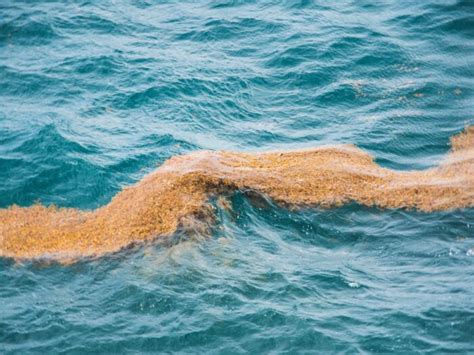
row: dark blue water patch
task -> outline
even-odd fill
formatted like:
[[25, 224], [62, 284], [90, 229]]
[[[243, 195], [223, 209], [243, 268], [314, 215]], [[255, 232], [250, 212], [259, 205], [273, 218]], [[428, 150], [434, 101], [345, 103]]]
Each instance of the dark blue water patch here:
[[301, 46], [291, 47], [284, 50], [281, 54], [277, 55], [273, 55], [270, 61], [265, 65], [270, 68], [283, 67], [294, 67], [301, 63], [310, 61], [312, 62], [319, 59], [321, 56], [320, 50], [318, 44], [314, 44], [310, 45], [306, 44]]
[[[423, 213], [414, 211], [394, 210], [388, 211], [351, 204], [334, 209], [323, 209], [315, 207], [307, 208], [284, 208], [278, 207], [268, 197], [250, 192], [240, 193], [233, 197], [234, 211], [252, 211], [252, 213], [243, 213], [235, 212], [233, 223], [241, 224], [245, 226], [258, 224], [247, 219], [258, 218], [258, 223], [265, 223], [268, 228], [275, 228], [279, 230], [281, 235], [286, 235], [289, 242], [294, 243], [299, 241], [305, 244], [312, 244], [328, 248], [355, 244], [361, 247], [361, 243], [375, 243], [377, 234], [384, 237], [382, 243], [388, 245], [391, 240], [403, 244], [405, 238], [411, 238], [419, 233], [412, 225], [417, 225], [425, 230], [428, 235], [434, 236], [438, 233], [440, 239], [447, 241], [471, 236], [469, 230], [472, 226], [469, 220], [474, 216], [469, 208], [454, 215], [449, 212]], [[370, 226], [373, 221], [377, 221], [374, 225]], [[438, 226], [435, 221], [443, 224]], [[419, 246], [423, 249], [423, 243]]]
[[255, 32], [260, 31], [264, 32], [277, 33], [284, 29], [284, 24], [272, 23], [253, 18], [240, 18], [234, 21], [231, 21], [219, 19], [210, 20], [203, 24], [204, 30], [196, 31], [191, 31], [180, 34], [176, 37], [176, 40], [188, 40], [200, 42], [235, 40], [250, 35]]
[[417, 12], [408, 14], [409, 13], [400, 14], [399, 16], [391, 17], [387, 22], [396, 26], [419, 27], [424, 27], [428, 26], [432, 23], [432, 19], [424, 13], [415, 13]]
[[91, 150], [73, 141], [67, 140], [57, 129], [54, 125], [50, 124], [40, 128], [37, 132], [35, 132], [30, 139], [24, 141], [23, 144], [15, 148], [13, 152], [22, 153], [28, 155], [32, 155], [34, 160], [38, 161], [38, 159], [34, 159], [34, 155], [37, 154], [44, 157], [48, 160], [55, 157], [62, 157], [66, 152], [79, 153], [86, 153], [91, 152]]
[[[13, 204], [17, 204], [23, 206], [28, 206], [35, 202], [40, 202], [48, 205], [53, 204], [60, 206], [74, 206], [78, 205], [83, 208], [99, 206], [109, 201], [111, 197], [118, 192], [119, 188], [117, 184], [111, 185], [110, 180], [106, 179], [106, 175], [100, 168], [81, 160], [54, 166], [54, 159], [51, 160], [52, 166], [46, 163], [40, 164], [32, 164], [27, 166], [23, 163], [14, 162], [17, 164], [8, 170], [8, 174], [2, 173], [2, 178], [8, 178], [10, 182], [2, 186], [2, 206], [6, 207]], [[74, 205], [64, 197], [67, 193], [75, 200]], [[35, 175], [34, 170], [43, 169], [42, 173]], [[16, 185], [14, 189], [11, 185], [12, 182]], [[1, 165], [6, 165], [3, 161]], [[82, 191], [87, 189], [87, 193]], [[71, 195], [71, 191], [76, 191]], [[9, 176], [13, 173], [13, 177]]]
[[428, 4], [430, 8], [431, 8], [437, 11], [443, 10], [443, 12], [456, 12], [460, 10], [463, 11], [469, 10], [474, 8], [474, 4], [471, 1], [467, 0], [458, 0], [450, 3], [444, 4], [446, 3], [440, 3]]
[[[385, 149], [371, 148], [361, 141], [359, 145], [363, 148], [369, 148], [373, 153], [376, 162], [386, 167], [398, 170], [423, 169], [429, 168], [438, 165], [444, 155], [448, 153], [449, 149], [449, 140], [447, 134], [440, 132], [434, 133], [421, 130], [417, 132], [408, 129], [403, 132], [399, 132], [395, 126], [398, 126], [399, 120], [393, 120], [393, 130], [385, 131], [386, 127], [392, 125], [387, 123], [383, 131], [373, 131], [371, 138], [378, 141], [381, 146], [388, 147], [393, 147], [393, 152], [387, 153]], [[399, 141], [408, 136], [414, 137], [410, 144], [401, 145]], [[416, 156], [422, 156], [426, 157], [417, 164], [412, 163]], [[415, 119], [410, 119], [417, 123], [412, 124], [423, 125]], [[406, 157], [409, 150], [410, 156], [405, 159], [399, 156]], [[403, 118], [406, 122], [411, 118]], [[428, 158], [428, 152], [432, 155]], [[433, 144], [434, 140], [439, 143]], [[408, 123], [406, 127], [411, 127]]]
[[[402, 65], [408, 60], [401, 55], [402, 51], [392, 46], [388, 43], [386, 43], [380, 48], [369, 52], [364, 54], [356, 60], [356, 65], [378, 68], [380, 63], [383, 63], [383, 66], [387, 66]], [[383, 70], [375, 72], [383, 72]], [[375, 78], [379, 75], [374, 75]]]
[[209, 7], [213, 9], [234, 8], [238, 8], [238, 7], [247, 5], [251, 4], [255, 4], [255, 1], [251, 1], [231, 0], [226, 0], [222, 1], [214, 1], [209, 4]]
[[228, 94], [232, 94], [240, 90], [244, 90], [248, 84], [242, 79], [234, 77], [228, 77], [224, 82], [215, 82], [208, 80], [197, 78], [165, 78], [160, 85], [158, 80], [154, 85], [143, 88], [137, 92], [126, 93], [117, 94], [113, 99], [113, 108], [124, 110], [150, 106], [156, 107], [157, 104], [165, 104], [171, 100], [189, 100], [196, 97], [211, 97], [218, 94], [220, 96]]
[[[129, 185], [172, 155], [192, 148], [185, 142], [179, 142], [169, 135], [161, 136], [154, 134], [148, 136], [143, 139], [142, 144], [146, 152], [105, 165], [97, 165], [94, 161], [93, 156], [98, 153], [98, 147], [92, 146], [88, 147], [66, 138], [51, 124], [40, 129], [30, 138], [25, 140], [21, 145], [15, 147], [10, 151], [18, 158], [6, 159], [0, 159], [1, 174], [5, 183], [2, 187], [2, 206], [14, 204], [26, 206], [38, 201], [47, 204], [53, 203], [59, 206], [76, 206], [84, 208], [90, 208], [97, 207], [106, 203], [125, 185]], [[71, 203], [65, 196], [73, 196]], [[163, 146], [168, 146], [167, 151], [163, 151]], [[65, 155], [68, 159], [64, 160]], [[74, 191], [73, 195], [69, 194]]]
[[109, 19], [102, 16], [97, 15], [88, 13], [88, 14], [72, 16], [64, 23], [61, 25], [69, 31], [74, 30], [84, 31], [86, 33], [92, 32], [109, 34], [113, 33], [117, 35], [124, 34], [128, 33], [127, 28], [128, 26], [119, 25], [115, 22]]
[[454, 19], [447, 20], [440, 24], [439, 27], [440, 30], [443, 31], [456, 33], [457, 35], [461, 35], [470, 40], [474, 34], [473, 30], [474, 26], [474, 16], [470, 15], [465, 17]]
[[13, 68], [5, 66], [0, 66], [0, 83], [4, 96], [23, 97], [34, 96], [39, 95], [50, 96], [57, 91], [56, 90], [62, 86], [62, 81], [53, 76], [47, 75], [41, 73], [24, 71], [19, 71]]
[[52, 70], [52, 72], [69, 72], [74, 71], [81, 75], [94, 76], [100, 76], [101, 80], [106, 80], [107, 76], [112, 76], [123, 71], [124, 67], [123, 63], [118, 55], [112, 56], [103, 56], [105, 55], [97, 57], [75, 58], [66, 59], [57, 67]]
[[45, 22], [40, 16], [28, 15], [23, 14], [9, 21], [4, 22], [0, 22], [0, 47], [6, 47], [14, 45], [23, 46], [31, 46], [33, 41], [36, 46], [46, 45], [51, 43], [54, 40], [61, 38], [61, 36], [55, 29], [52, 23]]

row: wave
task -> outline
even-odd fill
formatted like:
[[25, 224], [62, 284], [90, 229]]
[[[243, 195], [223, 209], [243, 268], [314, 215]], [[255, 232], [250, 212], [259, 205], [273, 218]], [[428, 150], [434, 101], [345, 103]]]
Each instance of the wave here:
[[62, 37], [51, 23], [44, 22], [39, 19], [34, 19], [34, 14], [30, 16], [22, 15], [10, 21], [0, 23], [0, 44], [6, 44], [13, 43], [24, 46], [31, 46], [32, 44], [36, 46], [49, 44], [54, 40], [56, 40]]
[[235, 191], [249, 191], [265, 195], [282, 205], [292, 207], [318, 205], [324, 207], [338, 206], [353, 201], [363, 205], [384, 208], [414, 208], [425, 212], [474, 206], [474, 126], [470, 126], [462, 133], [451, 139], [452, 149], [443, 162], [437, 167], [420, 171], [396, 171], [378, 166], [370, 155], [352, 145], [322, 147], [306, 150], [280, 152], [246, 153], [201, 151], [171, 158], [155, 171], [134, 186], [125, 188], [107, 205], [92, 211], [36, 205], [26, 208], [14, 206], [0, 211], [0, 232], [1, 240], [0, 255], [17, 259], [34, 258], [50, 258], [62, 261], [74, 260], [80, 257], [94, 257], [117, 251], [133, 243], [153, 240], [158, 237], [170, 236], [181, 229], [194, 230], [207, 234], [214, 218], [210, 198], [224, 199]]
[[210, 20], [203, 25], [204, 29], [187, 31], [176, 36], [176, 40], [187, 40], [200, 42], [221, 41], [232, 39], [239, 39], [249, 34], [256, 33], [276, 33], [283, 30], [286, 27], [281, 24], [252, 18], [239, 18], [234, 21], [224, 20]]

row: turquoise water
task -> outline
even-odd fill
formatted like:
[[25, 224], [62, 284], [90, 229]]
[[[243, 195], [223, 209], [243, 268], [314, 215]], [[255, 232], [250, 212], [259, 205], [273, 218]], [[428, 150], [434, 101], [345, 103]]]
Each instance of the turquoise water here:
[[[449, 148], [449, 138], [474, 122], [474, 1], [341, 1], [334, 4], [306, 1], [203, 1], [199, 3], [152, 1], [3, 1], [0, 5], [0, 208], [15, 204], [27, 206], [37, 202], [90, 209], [106, 204], [122, 187], [135, 182], [173, 155], [204, 149], [225, 149], [243, 151], [298, 148], [333, 143], [354, 143], [376, 156], [378, 163], [396, 169], [420, 169], [436, 165]], [[176, 351], [205, 353], [316, 352], [474, 352], [474, 211], [470, 209], [433, 213], [367, 208], [355, 204], [331, 210], [288, 211], [264, 200], [256, 202], [236, 193], [230, 211], [218, 210], [218, 221], [210, 238], [179, 234], [168, 241], [137, 247], [95, 261], [83, 261], [69, 266], [14, 262], [0, 258], [0, 349], [2, 353], [109, 352]]]

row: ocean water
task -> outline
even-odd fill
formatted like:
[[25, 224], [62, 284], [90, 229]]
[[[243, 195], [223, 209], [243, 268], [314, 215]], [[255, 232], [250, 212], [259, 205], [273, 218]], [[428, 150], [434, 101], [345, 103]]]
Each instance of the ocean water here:
[[[436, 165], [449, 149], [449, 138], [474, 122], [474, 1], [337, 1], [199, 1], [2, 1], [0, 5], [0, 207], [33, 205], [38, 200], [43, 204], [92, 209], [105, 204], [123, 187], [134, 183], [172, 156], [201, 149], [249, 151], [289, 149], [339, 143], [353, 143], [373, 154], [381, 165], [397, 169], [422, 169]], [[103, 258], [66, 265], [0, 259], [0, 353], [173, 352], [209, 353], [418, 352], [474, 352], [474, 211], [470, 209], [431, 213], [370, 208], [353, 204], [339, 208], [290, 211], [265, 200], [254, 201], [239, 193], [232, 196], [232, 210], [217, 209], [217, 221], [211, 237], [180, 234], [166, 241], [137, 246]]]

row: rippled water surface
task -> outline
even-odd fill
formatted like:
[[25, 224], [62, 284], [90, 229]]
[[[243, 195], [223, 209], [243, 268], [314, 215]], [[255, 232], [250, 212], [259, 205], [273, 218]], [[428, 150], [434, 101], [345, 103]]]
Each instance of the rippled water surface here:
[[[474, 1], [340, 1], [332, 3], [304, 1], [204, 1], [200, 2], [130, 1], [3, 1], [0, 5], [0, 208], [15, 204], [27, 206], [37, 202], [90, 209], [106, 204], [122, 187], [134, 183], [171, 156], [201, 149], [225, 149], [243, 151], [298, 148], [333, 143], [354, 143], [376, 156], [378, 163], [395, 169], [421, 169], [436, 165], [449, 148], [449, 138], [474, 122]], [[171, 241], [134, 247], [114, 255], [67, 266], [0, 260], [0, 352], [74, 352], [177, 351], [210, 353], [329, 351], [359, 352], [474, 351], [474, 211], [470, 209], [432, 213], [364, 208], [355, 204], [335, 209], [292, 211], [235, 194], [230, 211], [219, 209], [212, 237], [177, 235]]]

